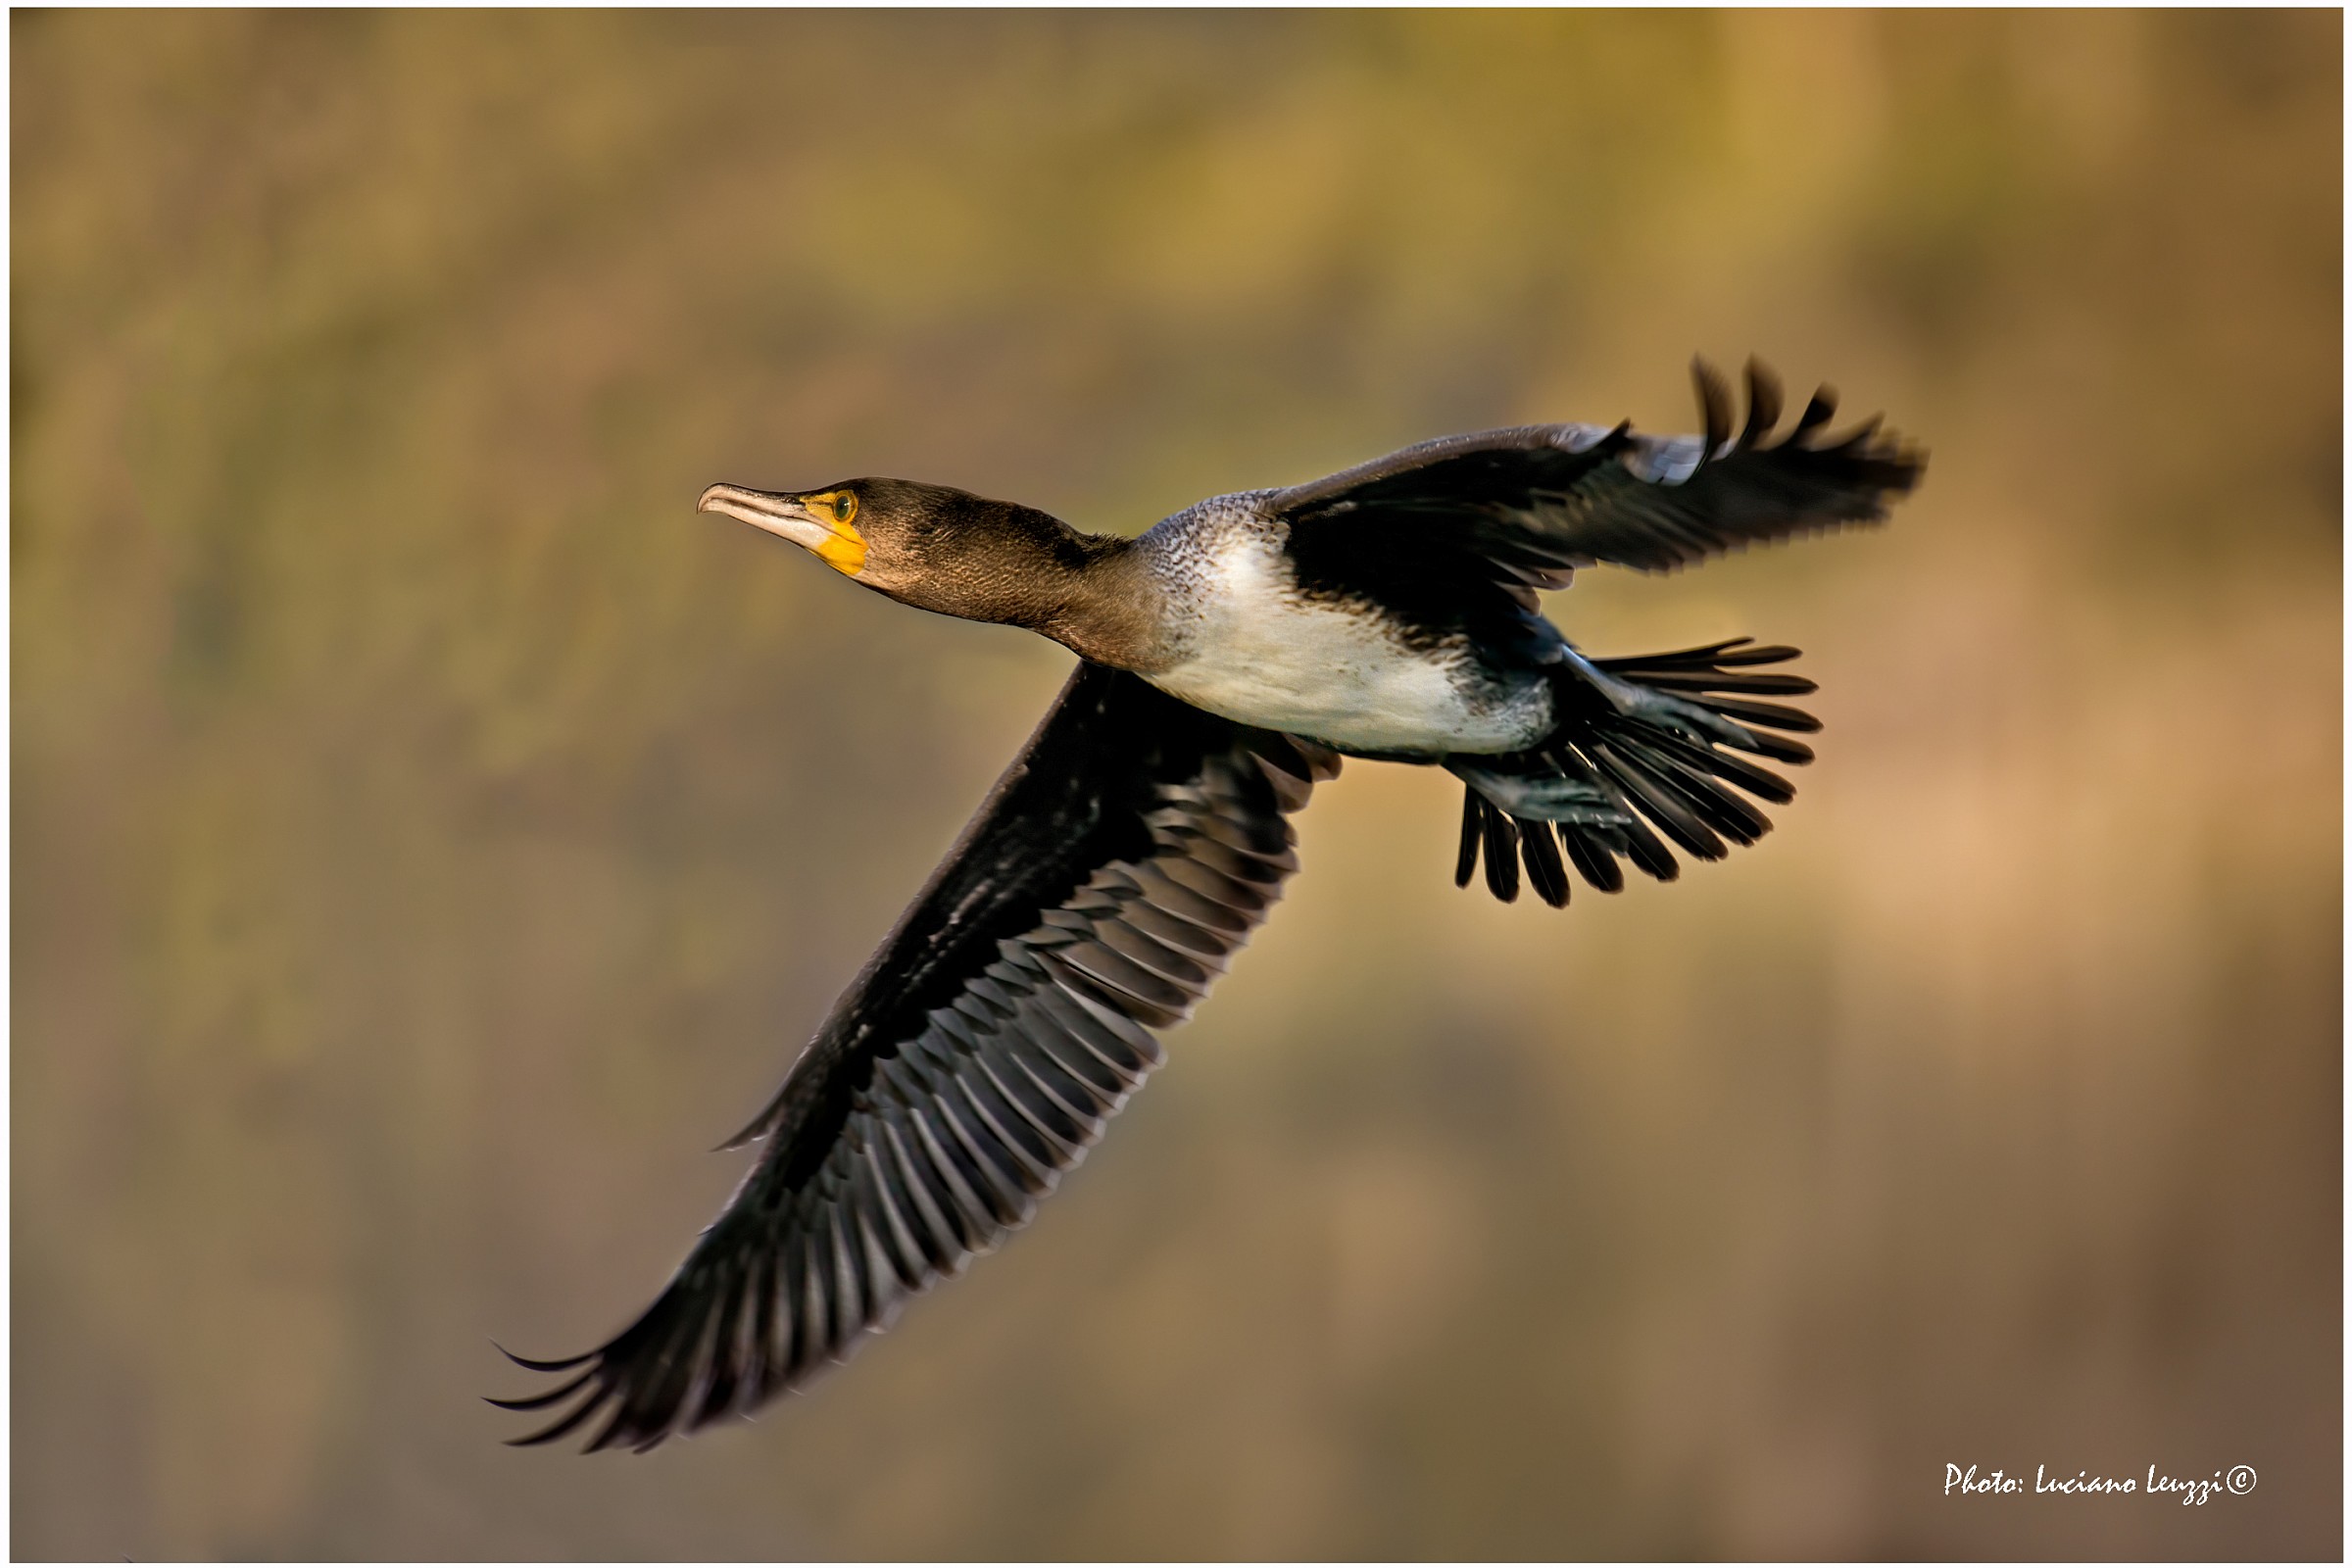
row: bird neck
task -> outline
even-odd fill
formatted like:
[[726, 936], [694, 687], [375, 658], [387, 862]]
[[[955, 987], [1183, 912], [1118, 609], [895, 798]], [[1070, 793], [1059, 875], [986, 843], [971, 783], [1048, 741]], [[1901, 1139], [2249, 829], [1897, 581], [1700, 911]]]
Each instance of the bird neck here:
[[1132, 539], [1067, 532], [1068, 548], [1057, 550], [1052, 566], [1038, 575], [1035, 596], [1017, 622], [1096, 662], [1130, 671], [1147, 672], [1161, 665], [1162, 630], [1158, 588]]
[[934, 487], [920, 497], [933, 524], [919, 553], [900, 557], [887, 550], [870, 555], [858, 580], [877, 591], [922, 609], [975, 620], [1014, 625], [1038, 632], [1091, 661], [1125, 670], [1147, 673], [1164, 665], [1163, 595], [1135, 540], [1081, 533], [1042, 511]]

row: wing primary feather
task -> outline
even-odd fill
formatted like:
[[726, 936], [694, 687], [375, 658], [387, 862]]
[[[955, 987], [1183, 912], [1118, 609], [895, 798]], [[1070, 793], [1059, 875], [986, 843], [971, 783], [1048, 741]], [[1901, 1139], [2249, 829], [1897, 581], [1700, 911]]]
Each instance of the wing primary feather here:
[[1701, 357], [1693, 357], [1691, 370], [1703, 416], [1704, 442], [1699, 461], [1701, 470], [1716, 461], [1731, 438], [1733, 429], [1732, 395], [1718, 372]]
[[1023, 1031], [1027, 1044], [1094, 1103], [1091, 1119], [1100, 1120], [1119, 1110], [1132, 1090], [1132, 1080], [1102, 1057], [1072, 1032], [1074, 1027], [1063, 1022], [1058, 1012], [1042, 1008]]
[[673, 1312], [666, 1332], [659, 1337], [660, 1352], [651, 1357], [651, 1375], [638, 1375], [636, 1358], [612, 1419], [587, 1446], [587, 1452], [623, 1443], [633, 1447], [664, 1433], [695, 1373], [702, 1339], [708, 1333], [707, 1316], [696, 1306]]
[[904, 1284], [892, 1261], [873, 1215], [861, 1208], [853, 1208], [849, 1215], [860, 1242], [861, 1271], [868, 1288], [866, 1333], [879, 1333], [893, 1325], [911, 1289]]
[[932, 1103], [939, 1123], [954, 1139], [958, 1154], [965, 1156], [965, 1169], [971, 1173], [974, 1192], [998, 1225], [1012, 1227], [1026, 1222], [1032, 1207], [1018, 1161], [989, 1132], [985, 1123], [967, 1119], [966, 1110], [955, 1089], [959, 1081], [952, 1077], [943, 1082]]
[[[1061, 991], [1072, 996], [1092, 996], [1103, 999], [1109, 1010], [1142, 1019], [1149, 1028], [1167, 1027], [1180, 1019], [1190, 1003], [1179, 991], [1095, 944], [1068, 961], [1057, 953], [1049, 957], [1049, 972]], [[1047, 987], [1041, 995], [1050, 994], [1054, 987]]]
[[533, 1372], [550, 1373], [565, 1371], [596, 1359], [598, 1352], [592, 1351], [558, 1360], [541, 1360], [522, 1357], [492, 1341], [493, 1348], [516, 1365]]
[[1119, 1097], [1116, 1090], [1099, 1090], [1088, 1077], [1064, 1064], [1055, 1051], [1042, 1040], [1046, 1030], [1058, 1037], [1060, 1032], [1042, 1016], [1027, 1021], [1021, 1031], [1004, 1036], [1006, 1057], [1032, 1085], [1074, 1123], [1080, 1144], [1091, 1144], [1100, 1134], [1104, 1113], [1116, 1108]]
[[1062, 1107], [1029, 1082], [1016, 1062], [992, 1041], [992, 1048], [975, 1056], [973, 1069], [984, 1077], [993, 1103], [1001, 1107], [1009, 1131], [1016, 1123], [1025, 1136], [1025, 1146], [1042, 1171], [1047, 1191], [1085, 1149], [1084, 1137]]
[[850, 1218], [837, 1201], [822, 1204], [824, 1215], [822, 1233], [829, 1241], [833, 1309], [826, 1348], [828, 1356], [839, 1356], [844, 1346], [863, 1329], [874, 1304], [868, 1298], [858, 1255], [850, 1241]]
[[1085, 983], [1085, 977], [1074, 973], [1041, 995], [1041, 1003], [1064, 1034], [1069, 1035], [1118, 1077], [1122, 1095], [1130, 1092], [1160, 1059], [1156, 1043], [1107, 999]]
[[1834, 417], [1838, 404], [1838, 396], [1835, 389], [1824, 383], [1811, 396], [1784, 444], [1802, 448], [1811, 432], [1826, 424]]
[[980, 1181], [977, 1171], [967, 1171], [958, 1151], [949, 1149], [920, 1104], [907, 1107], [907, 1119], [916, 1140], [915, 1146], [943, 1181], [952, 1203], [946, 1207], [952, 1220], [960, 1221], [957, 1228], [967, 1249], [978, 1254], [990, 1250], [993, 1215], [977, 1189]]
[[786, 1245], [789, 1284], [797, 1309], [794, 1314], [795, 1331], [789, 1367], [794, 1376], [801, 1376], [823, 1359], [831, 1340], [830, 1303], [824, 1291], [822, 1263], [816, 1254], [821, 1242], [815, 1231], [804, 1225]]
[[1750, 408], [1739, 442], [1744, 448], [1757, 448], [1779, 421], [1783, 406], [1782, 389], [1776, 376], [1758, 360], [1751, 357], [1744, 368]]
[[596, 1378], [598, 1370], [592, 1367], [552, 1391], [536, 1396], [511, 1399], [485, 1396], [485, 1402], [504, 1409], [518, 1411], [529, 1411], [548, 1407], [561, 1402]]
[[518, 1438], [507, 1440], [507, 1446], [519, 1447], [538, 1446], [561, 1441], [592, 1418], [607, 1402], [608, 1395], [602, 1390], [581, 1402], [577, 1407], [547, 1426]]
[[869, 1135], [856, 1161], [854, 1180], [866, 1191], [865, 1203], [882, 1222], [886, 1256], [906, 1290], [918, 1290], [924, 1286], [928, 1255], [892, 1191], [893, 1184], [879, 1140], [879, 1129], [869, 1129]]
[[983, 1058], [977, 1058], [966, 1071], [957, 1073], [952, 1083], [999, 1145], [1013, 1158], [1014, 1168], [1009, 1171], [1024, 1193], [1036, 1198], [1052, 1191], [1057, 1151], [1045, 1140], [1029, 1120], [1004, 1100]]
[[951, 1277], [961, 1270], [968, 1253], [959, 1228], [948, 1217], [947, 1204], [953, 1200], [940, 1180], [930, 1172], [928, 1159], [918, 1160], [896, 1117], [883, 1120], [879, 1131], [891, 1154], [890, 1171], [923, 1225], [918, 1238], [933, 1268]]
[[746, 1287], [752, 1311], [747, 1328], [743, 1394], [740, 1408], [747, 1411], [765, 1399], [777, 1385], [777, 1320], [779, 1305], [772, 1245], [767, 1251], [748, 1261]]
[[743, 1278], [729, 1277], [724, 1280], [704, 1372], [683, 1402], [679, 1420], [689, 1430], [703, 1425], [729, 1406], [736, 1393], [738, 1373], [737, 1352], [747, 1283]]

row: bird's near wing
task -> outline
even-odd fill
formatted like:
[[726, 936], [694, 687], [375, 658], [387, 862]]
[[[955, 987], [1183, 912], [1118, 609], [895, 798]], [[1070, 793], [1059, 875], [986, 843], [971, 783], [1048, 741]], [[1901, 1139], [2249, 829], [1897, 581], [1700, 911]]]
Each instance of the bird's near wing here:
[[548, 1393], [503, 1405], [564, 1412], [521, 1443], [553, 1442], [602, 1416], [586, 1447], [647, 1447], [729, 1414], [745, 1413], [850, 1353], [863, 1334], [885, 1328], [903, 1302], [1021, 1226], [1162, 1055], [1153, 1034], [1185, 1017], [1266, 912], [1296, 863], [1288, 817], [1339, 761], [1318, 747], [1204, 714], [1128, 674], [1084, 663], [903, 921], [839, 1003], [769, 1105], [735, 1142], [762, 1141], [764, 1153], [651, 1308], [603, 1348], [567, 1361], [521, 1364], [572, 1376]]
[[1532, 606], [1532, 589], [1564, 587], [1573, 568], [1601, 562], [1659, 572], [1746, 545], [1842, 525], [1883, 520], [1888, 503], [1911, 490], [1924, 468], [1924, 455], [1870, 423], [1836, 441], [1823, 435], [1837, 404], [1828, 387], [1816, 392], [1785, 438], [1769, 440], [1783, 407], [1778, 383], [1759, 364], [1748, 364], [1748, 416], [1735, 436], [1732, 394], [1704, 361], [1693, 362], [1706, 434], [1655, 439], [1618, 427], [1570, 424], [1511, 428], [1430, 441], [1310, 483], [1271, 493], [1263, 504], [1293, 526], [1293, 548], [1307, 578], [1323, 575], [1321, 557], [1331, 556], [1328, 574], [1341, 581], [1392, 555], [1402, 569], [1427, 573], [1449, 553], [1472, 552], [1505, 587]]

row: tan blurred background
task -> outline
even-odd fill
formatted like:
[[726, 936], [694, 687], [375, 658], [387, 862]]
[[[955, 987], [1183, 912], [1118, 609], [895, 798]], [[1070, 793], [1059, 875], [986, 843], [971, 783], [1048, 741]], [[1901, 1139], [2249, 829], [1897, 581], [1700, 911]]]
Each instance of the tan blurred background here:
[[[2340, 21], [2336, 15], [14, 15], [13, 1541], [17, 1556], [730, 1557], [2339, 1554]], [[1603, 655], [1751, 632], [1803, 645], [1830, 731], [1778, 833], [1731, 861], [1557, 913], [1450, 888], [1456, 788], [1433, 772], [1356, 764], [1302, 820], [1307, 875], [1102, 1148], [1034, 1225], [806, 1398], [644, 1459], [501, 1447], [523, 1424], [475, 1401], [531, 1388], [488, 1344], [566, 1353], [634, 1314], [731, 1187], [743, 1160], [703, 1152], [746, 1118], [919, 882], [1065, 674], [1060, 649], [887, 605], [691, 501], [712, 479], [796, 488], [867, 472], [942, 480], [1129, 532], [1208, 492], [1294, 481], [1451, 430], [1566, 417], [1689, 428], [1690, 352], [1834, 381], [1934, 450], [1929, 482], [1892, 527], [1648, 579], [1594, 572], [1551, 609]], [[2210, 1501], [1945, 1497], [1949, 1464], [2139, 1476], [2255, 1466], [2256, 1492]]]

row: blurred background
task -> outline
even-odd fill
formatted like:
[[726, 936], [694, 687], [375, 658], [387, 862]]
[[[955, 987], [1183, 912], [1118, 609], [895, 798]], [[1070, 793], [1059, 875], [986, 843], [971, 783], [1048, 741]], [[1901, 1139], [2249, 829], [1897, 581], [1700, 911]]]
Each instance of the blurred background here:
[[[17, 1557], [819, 1557], [2337, 1556], [2340, 1507], [2340, 19], [2336, 14], [241, 15], [13, 15], [13, 1541]], [[1888, 529], [1732, 559], [1671, 579], [1591, 572], [1551, 612], [1604, 656], [1750, 633], [1802, 645], [1829, 733], [1775, 835], [1727, 861], [1557, 913], [1450, 887], [1457, 787], [1433, 771], [1354, 764], [1301, 821], [1305, 876], [1102, 1146], [1029, 1230], [805, 1397], [645, 1458], [503, 1448], [523, 1424], [476, 1400], [534, 1388], [488, 1342], [557, 1355], [601, 1340], [647, 1301], [745, 1164], [705, 1152], [755, 1109], [1028, 731], [1069, 665], [1040, 639], [908, 612], [692, 502], [712, 479], [794, 489], [868, 472], [940, 480], [1130, 533], [1206, 493], [1298, 481], [1439, 433], [1561, 417], [1690, 429], [1691, 352], [1835, 384], [1933, 450], [1928, 483]], [[2254, 1466], [2258, 1490], [2210, 1501], [1945, 1496], [1945, 1465], [2140, 1477]]]

